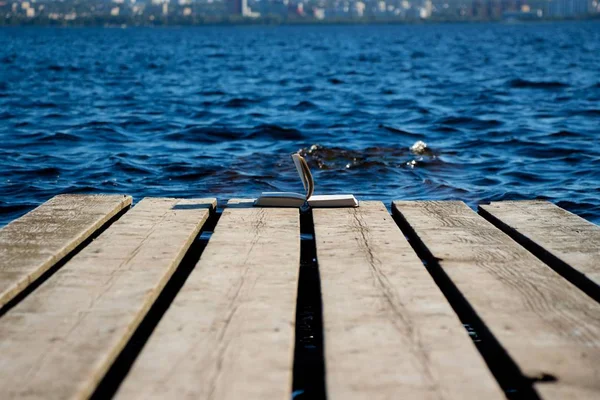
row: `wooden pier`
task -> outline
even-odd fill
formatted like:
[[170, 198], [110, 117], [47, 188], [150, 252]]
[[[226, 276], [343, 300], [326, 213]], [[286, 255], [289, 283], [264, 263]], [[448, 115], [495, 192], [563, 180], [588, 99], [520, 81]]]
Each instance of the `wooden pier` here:
[[[545, 201], [508, 201], [481, 205], [477, 213], [459, 201], [394, 201], [389, 212], [381, 201], [363, 201], [358, 208], [316, 209], [306, 215], [297, 209], [252, 207], [251, 200], [233, 199], [220, 211], [215, 198], [195, 199], [145, 198], [130, 209], [132, 197], [120, 195], [59, 195], [0, 230], [0, 399], [282, 399], [508, 399], [600, 399], [600, 227]], [[299, 319], [310, 332], [299, 341]], [[302, 278], [310, 269], [315, 279]]]

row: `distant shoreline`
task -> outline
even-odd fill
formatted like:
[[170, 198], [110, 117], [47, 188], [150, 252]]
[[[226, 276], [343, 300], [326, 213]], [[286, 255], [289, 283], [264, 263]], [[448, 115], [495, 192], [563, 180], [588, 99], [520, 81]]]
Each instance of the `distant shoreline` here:
[[600, 14], [582, 17], [572, 18], [503, 19], [477, 19], [473, 18], [451, 19], [432, 18], [424, 20], [419, 19], [377, 18], [330, 19], [320, 20], [307, 18], [289, 19], [274, 18], [269, 16], [256, 18], [188, 18], [174, 17], [158, 18], [152, 21], [123, 17], [104, 17], [82, 18], [74, 20], [58, 20], [46, 18], [20, 18], [0, 19], [0, 27], [100, 27], [115, 28], [138, 27], [183, 27], [206, 26], [296, 26], [309, 25], [313, 26], [342, 25], [422, 25], [468, 23], [488, 23], [523, 24], [557, 22], [592, 21], [600, 21]]

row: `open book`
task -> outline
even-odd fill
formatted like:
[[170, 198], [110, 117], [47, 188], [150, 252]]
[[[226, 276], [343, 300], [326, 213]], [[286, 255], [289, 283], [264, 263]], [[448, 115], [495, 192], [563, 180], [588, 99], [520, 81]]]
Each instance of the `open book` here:
[[293, 154], [292, 158], [302, 182], [305, 190], [305, 194], [289, 192], [263, 192], [259, 198], [255, 201], [255, 206], [293, 207], [302, 207], [307, 202], [310, 206], [315, 208], [332, 207], [358, 207], [358, 202], [353, 195], [313, 195], [314, 187], [314, 181], [306, 160], [298, 154]]

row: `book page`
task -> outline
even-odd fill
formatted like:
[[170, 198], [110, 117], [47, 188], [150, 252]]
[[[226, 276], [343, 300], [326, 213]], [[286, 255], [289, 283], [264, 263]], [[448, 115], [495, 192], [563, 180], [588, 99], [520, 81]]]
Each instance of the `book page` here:
[[261, 195], [254, 203], [255, 206], [266, 207], [295, 207], [300, 208], [305, 204], [306, 200], [304, 195], [299, 194], [295, 193], [279, 192], [266, 192]]
[[314, 180], [311, 172], [307, 162], [306, 161], [303, 157], [300, 157], [305, 173], [305, 178], [307, 182], [308, 188], [307, 194], [307, 198], [309, 198], [313, 195], [314, 191]]
[[319, 201], [327, 201], [348, 200], [353, 200], [356, 198], [351, 194], [336, 194], [332, 195], [315, 195], [311, 196], [308, 200]]
[[306, 192], [306, 198], [311, 197], [314, 191], [314, 181], [309, 167], [306, 161], [303, 157], [296, 153], [296, 154], [291, 155], [299, 175], [301, 179]]
[[300, 160], [302, 158], [300, 155], [296, 154], [292, 154], [292, 158], [298, 174], [302, 182], [306, 194], [306, 198], [308, 198], [308, 184], [306, 179], [304, 175], [304, 170], [302, 164]]
[[263, 192], [260, 197], [263, 198], [289, 198], [305, 200], [305, 195], [299, 194], [300, 193], [288, 192]]
[[353, 195], [349, 194], [341, 194], [339, 195], [315, 195], [311, 196], [308, 200], [309, 205], [314, 208], [335, 207], [358, 207], [359, 203]]

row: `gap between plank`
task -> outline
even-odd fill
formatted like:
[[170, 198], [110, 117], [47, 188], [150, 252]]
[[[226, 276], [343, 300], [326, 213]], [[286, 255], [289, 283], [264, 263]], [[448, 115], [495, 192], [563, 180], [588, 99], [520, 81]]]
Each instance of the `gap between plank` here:
[[598, 303], [600, 303], [600, 287], [586, 276], [558, 258], [547, 251], [542, 247], [527, 237], [511, 227], [481, 207], [478, 207], [478, 212], [480, 215], [506, 234], [547, 265]]
[[323, 341], [322, 300], [320, 278], [316, 250], [316, 246], [312, 211], [301, 212], [300, 220], [301, 242], [300, 269], [298, 283], [295, 331], [295, 342], [293, 372], [292, 399], [297, 400], [326, 400], [325, 375], [325, 365]]
[[107, 221], [92, 234], [73, 249], [26, 287], [19, 293], [0, 308], [0, 318], [4, 315], [11, 309], [28, 296], [36, 289], [51, 277], [55, 273], [82, 250], [105, 231], [115, 222], [129, 210], [133, 206], [129, 205], [121, 210]]
[[189, 248], [176, 270], [126, 345], [103, 378], [89, 400], [98, 400], [112, 398], [129, 372], [135, 361], [150, 337], [197, 263], [207, 245], [211, 235], [214, 230], [223, 210], [210, 211], [211, 213], [196, 238]]
[[538, 379], [531, 379], [524, 376], [517, 365], [493, 335], [458, 289], [440, 266], [437, 260], [430, 252], [410, 225], [401, 214], [394, 210], [392, 214], [395, 221], [415, 251], [457, 315], [495, 378], [509, 400], [540, 400], [539, 396], [533, 387], [533, 383], [554, 380], [552, 376], [544, 376]]

